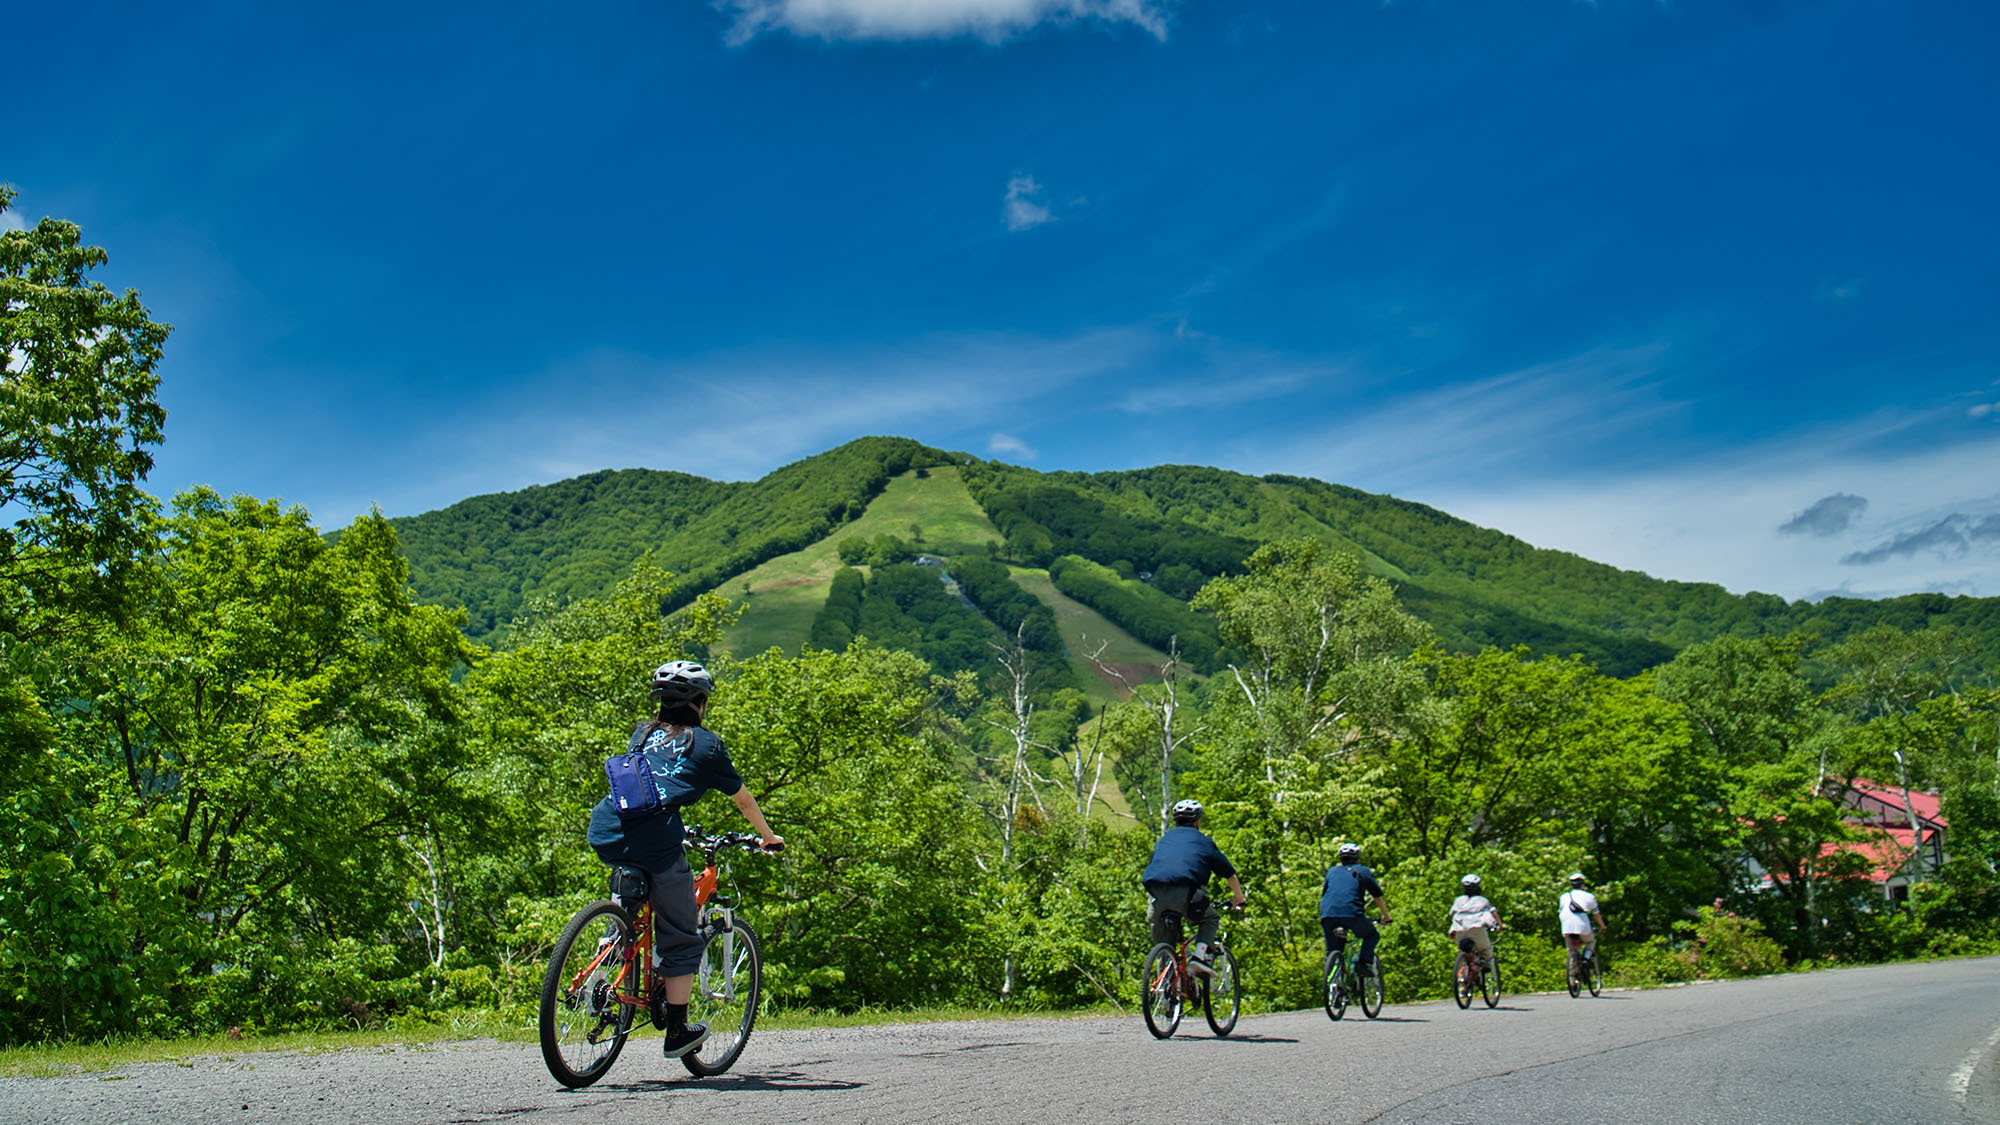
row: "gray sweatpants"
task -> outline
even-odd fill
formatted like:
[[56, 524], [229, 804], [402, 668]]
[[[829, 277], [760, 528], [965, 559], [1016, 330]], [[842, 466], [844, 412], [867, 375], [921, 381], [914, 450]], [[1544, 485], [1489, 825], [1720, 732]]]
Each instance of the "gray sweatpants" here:
[[1196, 923], [1196, 942], [1205, 944], [1215, 942], [1221, 920], [1213, 909], [1205, 887], [1184, 884], [1147, 884], [1146, 889], [1150, 898], [1148, 917], [1154, 942], [1177, 942], [1181, 932], [1180, 922], [1184, 917]]

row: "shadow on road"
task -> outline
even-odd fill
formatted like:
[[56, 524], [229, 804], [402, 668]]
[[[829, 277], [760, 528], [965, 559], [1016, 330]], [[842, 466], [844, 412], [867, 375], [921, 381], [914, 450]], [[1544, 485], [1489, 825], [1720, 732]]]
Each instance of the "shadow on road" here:
[[709, 1078], [654, 1079], [618, 1084], [603, 1084], [593, 1088], [593, 1092], [616, 1090], [636, 1093], [673, 1091], [708, 1090], [723, 1092], [814, 1091], [844, 1091], [864, 1088], [868, 1083], [811, 1076], [795, 1071], [775, 1071], [761, 1074], [730, 1074]]
[[1427, 1019], [1399, 1016], [1380, 1016], [1373, 1020], [1365, 1021], [1348, 1021], [1355, 1022], [1396, 1023], [1427, 1023], [1432, 1022]]
[[[1299, 1040], [1290, 1038], [1257, 1034], [1234, 1034], [1227, 1037], [1217, 1037], [1209, 1040], [1213, 1042], [1228, 1043], [1266, 1043], [1297, 1044]], [[1197, 1035], [1182, 1037], [1199, 1040], [1207, 1037]]]

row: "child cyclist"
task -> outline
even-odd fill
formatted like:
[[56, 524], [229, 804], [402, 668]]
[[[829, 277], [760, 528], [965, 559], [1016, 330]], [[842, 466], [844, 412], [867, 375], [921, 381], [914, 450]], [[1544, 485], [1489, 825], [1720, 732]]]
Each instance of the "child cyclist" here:
[[1461, 881], [1461, 894], [1452, 902], [1448, 934], [1459, 949], [1474, 953], [1483, 969], [1491, 965], [1492, 947], [1491, 932], [1503, 928], [1496, 908], [1484, 895], [1480, 876], [1468, 873]]
[[651, 696], [660, 705], [655, 719], [639, 724], [631, 736], [630, 749], [644, 751], [666, 811], [643, 819], [623, 820], [609, 795], [592, 809], [587, 839], [604, 863], [641, 869], [648, 874], [654, 911], [655, 959], [654, 1019], [666, 1033], [662, 1052], [671, 1059], [699, 1048], [709, 1032], [704, 1024], [687, 1022], [693, 974], [699, 965], [704, 945], [698, 934], [693, 873], [684, 853], [684, 825], [680, 810], [713, 789], [729, 796], [760, 837], [765, 850], [777, 851], [785, 842], [771, 830], [749, 789], [742, 782], [721, 739], [701, 726], [714, 684], [712, 675], [698, 663], [679, 659], [660, 666], [652, 676]]
[[1204, 810], [1200, 802], [1187, 798], [1174, 805], [1171, 813], [1174, 825], [1162, 835], [1141, 878], [1149, 897], [1148, 917], [1154, 943], [1176, 941], [1183, 917], [1197, 924], [1197, 942], [1188, 962], [1191, 972], [1213, 976], [1209, 950], [1219, 931], [1221, 921], [1209, 908], [1208, 884], [1212, 875], [1223, 876], [1232, 894], [1232, 905], [1241, 908], [1247, 901], [1236, 871], [1209, 836], [1199, 830]]

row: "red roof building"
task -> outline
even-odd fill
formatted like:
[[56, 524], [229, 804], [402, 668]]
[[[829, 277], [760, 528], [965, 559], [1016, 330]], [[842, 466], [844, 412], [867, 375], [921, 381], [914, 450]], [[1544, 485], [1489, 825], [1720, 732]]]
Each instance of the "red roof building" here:
[[1842, 801], [1851, 811], [1845, 822], [1867, 835], [1862, 841], [1826, 845], [1826, 853], [1845, 851], [1861, 854], [1869, 863], [1868, 878], [1892, 901], [1905, 901], [1911, 880], [1939, 870], [1945, 858], [1944, 841], [1948, 824], [1942, 814], [1939, 796], [1921, 790], [1894, 788], [1857, 778], [1846, 789]]

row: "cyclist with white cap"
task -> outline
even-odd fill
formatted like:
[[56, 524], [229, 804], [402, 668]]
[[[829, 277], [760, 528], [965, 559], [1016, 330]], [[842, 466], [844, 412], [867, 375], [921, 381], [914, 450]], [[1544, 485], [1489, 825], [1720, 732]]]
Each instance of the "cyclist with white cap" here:
[[1599, 932], [1604, 928], [1599, 902], [1587, 888], [1587, 880], [1580, 871], [1569, 875], [1570, 889], [1558, 897], [1558, 912], [1566, 946], [1573, 951], [1579, 951], [1585, 960], [1593, 958]]

